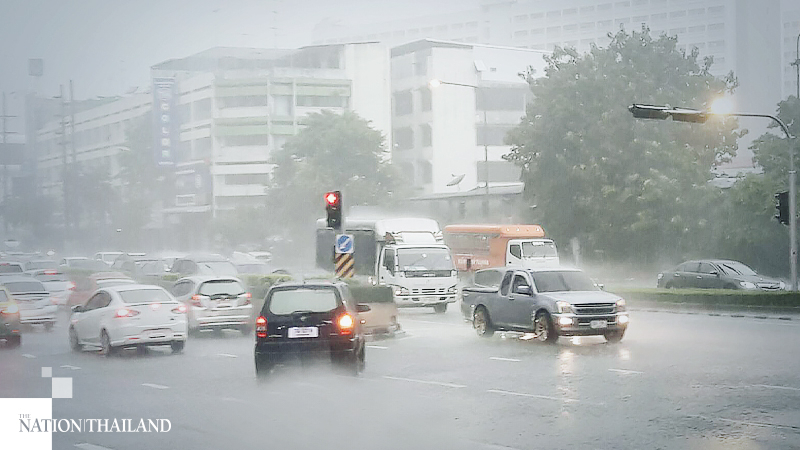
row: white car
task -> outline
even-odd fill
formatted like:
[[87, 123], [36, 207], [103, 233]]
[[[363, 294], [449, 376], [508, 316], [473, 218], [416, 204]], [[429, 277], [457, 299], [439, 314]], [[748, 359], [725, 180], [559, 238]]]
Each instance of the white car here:
[[111, 266], [117, 257], [121, 256], [124, 252], [113, 251], [109, 252], [99, 252], [95, 253], [94, 258], [95, 260], [99, 260], [105, 263], [106, 265]]
[[231, 328], [240, 330], [244, 334], [249, 334], [253, 326], [251, 295], [238, 278], [232, 277], [194, 276], [180, 279], [173, 285], [171, 292], [178, 300], [186, 304], [188, 312], [189, 331], [195, 331], [205, 329], [211, 329], [220, 330], [224, 328]]
[[71, 348], [75, 351], [80, 351], [85, 346], [100, 347], [104, 355], [111, 355], [121, 348], [132, 347], [143, 349], [148, 346], [161, 345], [170, 345], [174, 354], [183, 351], [187, 337], [186, 306], [178, 301], [164, 289], [158, 286], [134, 284], [126, 284], [98, 289], [84, 304], [73, 307], [69, 327], [69, 336]]

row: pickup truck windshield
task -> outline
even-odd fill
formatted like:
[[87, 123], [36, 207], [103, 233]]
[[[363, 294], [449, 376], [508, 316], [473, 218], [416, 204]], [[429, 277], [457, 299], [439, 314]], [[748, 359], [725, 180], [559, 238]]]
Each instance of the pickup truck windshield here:
[[449, 270], [454, 270], [453, 262], [450, 254], [448, 250], [443, 248], [413, 248], [409, 249], [398, 249], [398, 256], [399, 266], [401, 271], [416, 271]]
[[584, 273], [576, 271], [549, 271], [545, 272], [531, 272], [537, 291], [541, 293], [546, 292], [577, 291], [594, 291], [599, 289], [595, 285]]
[[554, 242], [522, 242], [522, 254], [524, 258], [532, 258], [553, 257], [558, 256]]

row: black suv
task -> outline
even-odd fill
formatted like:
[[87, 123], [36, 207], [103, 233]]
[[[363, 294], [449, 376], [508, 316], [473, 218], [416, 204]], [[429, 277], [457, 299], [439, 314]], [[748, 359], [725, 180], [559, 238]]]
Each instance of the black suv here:
[[369, 311], [369, 305], [356, 304], [347, 285], [340, 282], [314, 282], [310, 283], [287, 283], [274, 286], [269, 290], [259, 316], [256, 321], [255, 366], [257, 377], [266, 377], [277, 363], [295, 359], [304, 360], [308, 358], [322, 359], [329, 358], [332, 364], [343, 368], [355, 376], [365, 368], [365, 339], [357, 313]]

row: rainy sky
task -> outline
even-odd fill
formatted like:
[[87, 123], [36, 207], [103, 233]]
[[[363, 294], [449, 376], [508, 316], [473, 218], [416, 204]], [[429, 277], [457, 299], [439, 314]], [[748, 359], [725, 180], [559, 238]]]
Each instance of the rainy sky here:
[[[120, 95], [133, 86], [146, 87], [149, 83], [149, 66], [165, 60], [183, 57], [217, 46], [268, 48], [294, 48], [311, 44], [314, 26], [324, 20], [358, 24], [446, 12], [452, 10], [460, 11], [477, 7], [477, 0], [406, 0], [390, 2], [362, 0], [345, 0], [334, 2], [322, 0], [46, 0], [0, 0], [0, 37], [4, 44], [0, 53], [0, 90], [10, 92], [35, 88], [43, 95], [57, 95], [59, 85], [74, 79], [76, 98]], [[44, 58], [44, 75], [35, 87], [27, 74], [28, 58]]]

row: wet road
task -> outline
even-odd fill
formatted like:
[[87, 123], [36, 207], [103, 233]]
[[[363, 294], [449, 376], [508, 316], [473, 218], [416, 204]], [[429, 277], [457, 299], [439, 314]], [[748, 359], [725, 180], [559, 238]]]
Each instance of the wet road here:
[[582, 448], [669, 449], [751, 449], [800, 448], [800, 321], [633, 311], [631, 326], [621, 344], [606, 344], [603, 338], [562, 339], [554, 346], [519, 339], [516, 333], [481, 340], [453, 307], [445, 314], [437, 315], [428, 310], [404, 310], [400, 320], [407, 333], [396, 338], [369, 342], [366, 373], [356, 379], [338, 375], [323, 366], [285, 368], [264, 384], [255, 382], [252, 359], [252, 339], [231, 331], [220, 335], [206, 334], [190, 340], [183, 355], [171, 355], [167, 349], [155, 348], [142, 356], [130, 351], [118, 357], [103, 358], [92, 352], [70, 353], [63, 321], [51, 334], [37, 329], [25, 335], [21, 349], [0, 351], [0, 397], [49, 397], [51, 381], [40, 376], [42, 367], [53, 367], [53, 376], [73, 378], [73, 399], [54, 399], [54, 418], [168, 419], [173, 427], [167, 434], [55, 433], [54, 449], [257, 448], [496, 449]]

